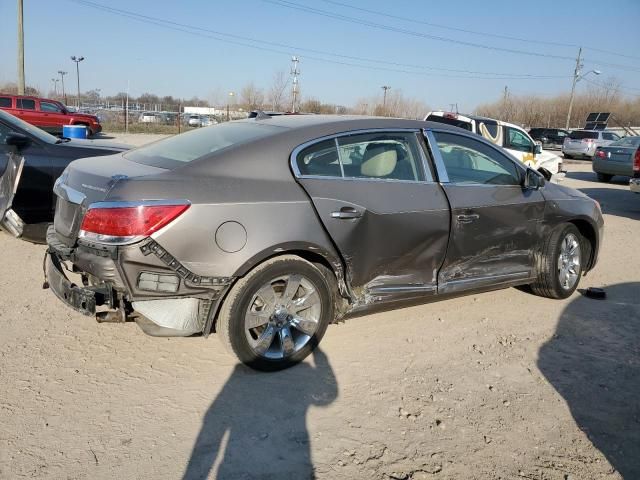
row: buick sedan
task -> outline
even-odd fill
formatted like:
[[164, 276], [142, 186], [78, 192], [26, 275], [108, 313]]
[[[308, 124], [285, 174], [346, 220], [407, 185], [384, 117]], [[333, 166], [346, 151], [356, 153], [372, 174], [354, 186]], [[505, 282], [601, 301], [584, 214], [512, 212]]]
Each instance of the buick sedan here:
[[200, 129], [107, 158], [75, 160], [56, 182], [57, 205], [54, 225], [48, 232], [49, 249], [45, 261], [46, 283], [58, 298], [76, 310], [105, 322], [133, 320], [150, 335], [207, 336], [214, 332], [233, 355], [251, 367], [264, 370], [282, 369], [302, 360], [319, 344], [329, 324], [347, 316], [375, 308], [389, 308], [511, 286], [528, 285], [535, 294], [552, 298], [567, 298], [577, 288], [581, 275], [595, 266], [604, 226], [599, 204], [576, 190], [547, 182], [542, 174], [527, 167], [500, 148], [462, 129], [436, 123], [384, 118], [328, 116], [265, 116]]

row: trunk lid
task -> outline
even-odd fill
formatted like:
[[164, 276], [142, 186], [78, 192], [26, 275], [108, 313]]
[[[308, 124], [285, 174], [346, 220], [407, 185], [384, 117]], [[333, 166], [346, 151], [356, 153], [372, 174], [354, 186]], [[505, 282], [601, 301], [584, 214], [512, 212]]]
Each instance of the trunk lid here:
[[82, 159], [72, 162], [56, 181], [53, 192], [57, 195], [56, 211], [54, 221], [54, 227], [59, 240], [68, 246], [74, 246], [85, 213], [92, 203], [108, 200], [109, 193], [117, 183], [127, 180], [166, 172], [166, 169], [141, 164], [129, 161], [120, 154], [107, 156]]

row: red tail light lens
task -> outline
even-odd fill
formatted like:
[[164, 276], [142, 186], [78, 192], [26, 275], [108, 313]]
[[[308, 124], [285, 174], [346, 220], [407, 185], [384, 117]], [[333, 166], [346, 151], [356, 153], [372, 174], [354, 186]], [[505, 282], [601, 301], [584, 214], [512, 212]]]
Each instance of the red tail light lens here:
[[640, 147], [636, 152], [634, 158], [633, 171], [636, 172], [640, 172]]
[[99, 207], [89, 209], [84, 217], [81, 228], [84, 233], [95, 234], [99, 236], [118, 237], [141, 237], [148, 236], [169, 224], [189, 208], [189, 204], [171, 205], [156, 205], [152, 204], [128, 207], [103, 208]]
[[600, 150], [599, 149], [596, 153], [596, 156], [599, 158], [606, 158], [606, 155], [604, 151]]

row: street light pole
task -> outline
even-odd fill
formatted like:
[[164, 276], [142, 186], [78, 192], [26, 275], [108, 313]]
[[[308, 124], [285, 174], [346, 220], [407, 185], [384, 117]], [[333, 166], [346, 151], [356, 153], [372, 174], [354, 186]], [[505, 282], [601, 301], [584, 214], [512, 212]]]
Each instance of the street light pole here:
[[79, 63], [84, 60], [84, 57], [80, 56], [81, 57], [71, 56], [71, 60], [75, 62], [76, 63], [77, 77], [77, 104], [78, 110], [80, 107], [80, 90], [79, 71]]
[[581, 69], [584, 65], [580, 63], [581, 51], [581, 47], [577, 59], [576, 66], [573, 79], [572, 88], [569, 105], [565, 129], [569, 129], [575, 92], [575, 88], [577, 83], [591, 73], [596, 75], [600, 75], [602, 71], [596, 70], [592, 70], [584, 74], [581, 74]]
[[69, 72], [63, 71], [58, 71], [59, 76], [60, 74], [61, 79], [62, 91], [62, 95], [65, 106], [67, 102], [64, 84], [64, 75], [65, 75]]
[[25, 94], [25, 84], [24, 61], [24, 39], [23, 16], [23, 0], [17, 0], [17, 40], [18, 46], [17, 59], [18, 81], [18, 94], [23, 95]]
[[58, 84], [59, 79], [55, 78], [52, 78], [51, 80], [54, 87], [54, 96], [57, 97], [58, 95], [57, 86], [57, 82]]

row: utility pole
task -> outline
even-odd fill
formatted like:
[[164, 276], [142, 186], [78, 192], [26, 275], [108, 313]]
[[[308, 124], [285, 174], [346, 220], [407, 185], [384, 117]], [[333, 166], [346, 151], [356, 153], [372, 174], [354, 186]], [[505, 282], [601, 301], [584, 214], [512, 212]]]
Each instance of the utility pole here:
[[25, 84], [24, 61], [24, 39], [23, 16], [23, 0], [17, 0], [17, 42], [18, 46], [17, 59], [18, 81], [18, 94], [23, 95], [25, 94]]
[[79, 63], [84, 60], [84, 57], [80, 56], [81, 57], [72, 56], [70, 59], [76, 63], [77, 77], [77, 104], [78, 110], [80, 107], [80, 91], [79, 70]]
[[65, 75], [69, 72], [63, 71], [58, 71], [58, 75], [59, 74], [61, 78], [62, 94], [63, 99], [65, 106], [67, 102], [67, 101], [64, 84], [64, 75]]
[[299, 60], [298, 56], [292, 56], [291, 63], [292, 61], [292, 66], [290, 74], [293, 76], [292, 83], [292, 113], [296, 113], [296, 106], [298, 98], [299, 90], [298, 79], [298, 75], [300, 75], [300, 72], [298, 68]]
[[576, 84], [579, 78], [582, 66], [581, 61], [581, 48], [580, 46], [576, 62], [573, 79], [572, 87], [569, 105], [566, 122], [565, 129], [569, 129], [570, 122], [573, 104]]
[[383, 96], [383, 111], [386, 116], [386, 103], [387, 91], [392, 88], [391, 87], [387, 85], [385, 85], [381, 87], [383, 90], [384, 91]]

